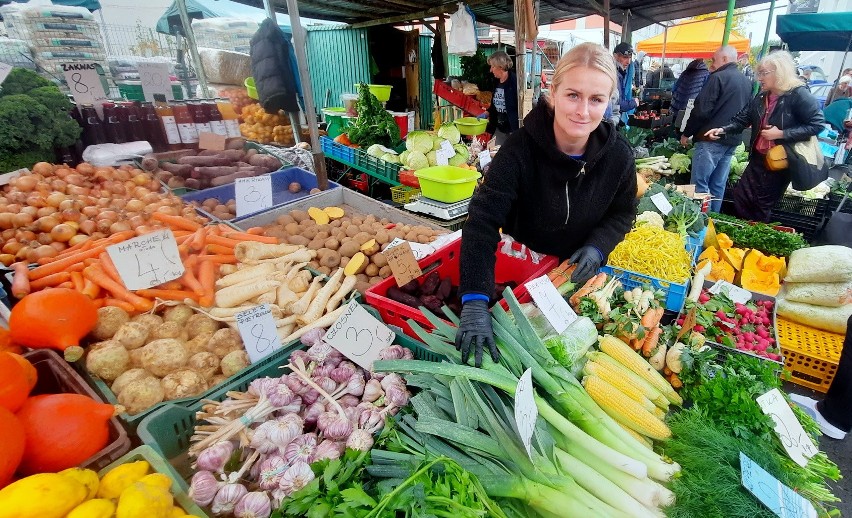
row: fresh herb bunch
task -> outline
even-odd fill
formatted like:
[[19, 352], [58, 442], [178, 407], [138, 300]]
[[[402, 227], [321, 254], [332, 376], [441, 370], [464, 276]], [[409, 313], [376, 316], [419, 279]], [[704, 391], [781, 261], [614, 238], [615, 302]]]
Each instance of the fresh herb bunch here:
[[490, 67], [484, 54], [480, 48], [473, 56], [461, 56], [460, 63], [463, 79], [478, 86], [481, 91], [489, 90], [493, 81], [493, 76], [490, 72]]
[[371, 92], [366, 84], [362, 83], [358, 85], [359, 95], [356, 107], [358, 116], [350, 125], [347, 130], [347, 134], [351, 142], [365, 148], [375, 144], [379, 144], [391, 148], [395, 147], [401, 142], [399, 128], [391, 115]]
[[711, 212], [710, 217], [713, 221], [717, 232], [726, 234], [732, 239], [736, 246], [743, 248], [754, 248], [766, 254], [782, 257], [788, 257], [793, 251], [810, 246], [800, 234], [777, 231], [770, 225], [763, 223], [757, 223], [753, 225], [734, 217]]

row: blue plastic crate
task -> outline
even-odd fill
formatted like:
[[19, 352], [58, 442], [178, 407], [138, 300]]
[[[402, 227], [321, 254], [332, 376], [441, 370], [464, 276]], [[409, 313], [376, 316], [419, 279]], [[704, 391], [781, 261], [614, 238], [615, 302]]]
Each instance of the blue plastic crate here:
[[688, 280], [683, 284], [676, 283], [659, 279], [642, 274], [605, 265], [601, 267], [600, 271], [610, 276], [617, 277], [623, 286], [625, 290], [631, 289], [645, 285], [650, 286], [655, 290], [662, 290], [665, 294], [665, 306], [666, 310], [680, 313], [683, 307], [689, 289], [690, 281]]
[[[278, 207], [310, 196], [309, 191], [318, 186], [317, 176], [312, 173], [296, 166], [269, 174], [272, 180], [273, 205], [270, 209]], [[229, 184], [184, 194], [181, 198], [188, 202], [196, 202], [200, 203], [209, 198], [214, 198], [224, 203], [235, 198], [235, 185]], [[302, 191], [292, 194], [288, 189], [291, 182], [301, 183]], [[239, 221], [263, 211], [257, 212], [232, 219], [231, 221]], [[341, 187], [337, 182], [328, 181], [329, 189]]]
[[692, 261], [693, 267], [697, 262], [697, 260], [703, 250], [703, 244], [707, 231], [706, 226], [699, 234], [697, 237], [687, 236], [686, 248], [692, 257]]
[[338, 143], [326, 136], [322, 136], [320, 139], [322, 152], [329, 158], [341, 160], [350, 164], [354, 165], [356, 161], [355, 149]]

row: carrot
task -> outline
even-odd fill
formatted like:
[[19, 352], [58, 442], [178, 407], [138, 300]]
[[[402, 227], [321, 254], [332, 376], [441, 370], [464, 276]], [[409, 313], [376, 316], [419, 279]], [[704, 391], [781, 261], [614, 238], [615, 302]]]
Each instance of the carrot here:
[[213, 244], [206, 244], [205, 251], [210, 254], [225, 255], [234, 255], [235, 251], [233, 247], [229, 247], [221, 245]]
[[186, 230], [172, 230], [173, 234], [176, 238], [195, 235], [193, 234], [195, 233], [187, 230]]
[[197, 294], [191, 291], [179, 290], [146, 289], [145, 289], [135, 291], [137, 294], [147, 298], [158, 298], [166, 300], [184, 301], [186, 299], [191, 299], [196, 301], [200, 298]]
[[595, 291], [603, 287], [606, 283], [606, 273], [599, 273], [588, 280], [575, 294], [570, 297], [569, 302], [571, 306], [576, 307], [582, 297], [586, 296]]
[[30, 281], [36, 280], [58, 272], [66, 271], [69, 267], [88, 259], [97, 257], [106, 250], [106, 244], [101, 244], [92, 248], [72, 254], [64, 258], [45, 265], [40, 266], [30, 271], [29, 276]]
[[183, 289], [183, 284], [178, 280], [173, 280], [161, 284], [156, 287], [157, 289], [174, 290], [178, 291]]
[[262, 227], [251, 227], [245, 231], [246, 233], [259, 236], [263, 236], [265, 231], [266, 230]]
[[42, 258], [36, 262], [40, 265], [47, 264], [71, 255], [76, 252], [85, 250], [94, 246], [94, 240], [90, 239], [83, 242], [63, 250], [58, 256]]
[[17, 262], [12, 265], [12, 269], [14, 270], [13, 280], [11, 286], [12, 295], [17, 299], [21, 299], [31, 292], [31, 284], [29, 278], [29, 272], [28, 265], [23, 262]]
[[31, 289], [38, 290], [59, 285], [60, 284], [71, 280], [71, 272], [63, 271], [39, 279], [31, 282], [30, 285]]
[[647, 311], [642, 317], [640, 322], [642, 326], [648, 329], [658, 327], [662, 317], [664, 313], [664, 308], [660, 307], [658, 308], [652, 308]]
[[106, 238], [106, 239], [110, 244], [114, 244], [136, 237], [136, 232], [132, 230], [127, 230], [129, 231], [124, 231], [113, 234]]
[[114, 297], [130, 303], [138, 310], [143, 311], [147, 311], [153, 308], [153, 302], [135, 294], [126, 289], [121, 283], [115, 281], [109, 277], [99, 265], [93, 265], [84, 269], [83, 273], [84, 277], [90, 280], [104, 289], [112, 293]]
[[151, 214], [151, 219], [165, 224], [174, 230], [183, 230], [196, 231], [202, 227], [199, 223], [192, 221], [180, 216], [174, 216], [163, 213], [163, 212], [156, 211]]
[[279, 244], [278, 238], [267, 236], [260, 235], [250, 234], [246, 232], [230, 232], [224, 234], [223, 237], [240, 241], [254, 241], [269, 244]]
[[559, 265], [548, 273], [548, 278], [553, 281], [561, 277], [561, 274], [567, 270], [570, 265], [568, 258]]
[[93, 303], [96, 308], [100, 308], [104, 306], [105, 304], [105, 299], [103, 298], [98, 298], [93, 300]]
[[106, 306], [114, 306], [123, 309], [129, 313], [135, 313], [136, 309], [133, 305], [128, 302], [121, 300], [113, 298], [105, 298], [103, 304]]
[[237, 259], [235, 255], [205, 255], [203, 254], [198, 256], [198, 260], [203, 261], [205, 260], [213, 262], [217, 264], [237, 264]]
[[196, 279], [192, 268], [185, 268], [184, 274], [182, 275], [180, 279], [184, 286], [185, 286], [193, 292], [200, 298], [204, 294], [204, 290], [198, 279]]
[[190, 250], [196, 251], [200, 251], [204, 249], [207, 233], [203, 227], [196, 231], [193, 235], [187, 242]]
[[108, 253], [109, 252], [104, 252], [99, 255], [100, 265], [103, 269], [107, 275], [115, 281], [123, 284], [121, 277], [116, 267]]
[[61, 283], [56, 286], [58, 288], [74, 289], [73, 288], [73, 282], [72, 284], [70, 280]]
[[631, 339], [629, 344], [633, 350], [638, 351], [642, 348], [643, 341], [642, 339], [634, 338], [635, 339]]
[[241, 241], [227, 238], [216, 235], [212, 235], [207, 237], [207, 244], [213, 244], [225, 246], [233, 248]]
[[71, 280], [74, 285], [74, 289], [82, 293], [84, 286], [84, 279], [81, 272], [77, 271], [73, 271], [75, 272], [71, 272]]
[[176, 236], [176, 241], [179, 245], [187, 243], [189, 241], [194, 238], [195, 234], [194, 233], [190, 233], [185, 235], [180, 236]]
[[642, 355], [649, 358], [656, 347], [659, 341], [660, 337], [662, 333], [662, 328], [658, 327], [655, 327], [648, 332], [646, 337], [642, 345]]
[[215, 290], [215, 280], [216, 264], [210, 260], [205, 260], [200, 262], [198, 279], [203, 291], [202, 295], [199, 300], [199, 304], [204, 307], [208, 307], [213, 306]]
[[84, 277], [82, 293], [88, 296], [93, 299], [97, 299], [100, 294], [101, 290], [99, 286], [90, 280]]

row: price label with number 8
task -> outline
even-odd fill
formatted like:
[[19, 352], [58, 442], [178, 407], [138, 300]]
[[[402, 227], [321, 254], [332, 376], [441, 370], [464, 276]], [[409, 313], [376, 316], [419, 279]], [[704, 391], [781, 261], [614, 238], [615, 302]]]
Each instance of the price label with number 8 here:
[[282, 348], [281, 342], [277, 332], [276, 324], [268, 304], [263, 304], [236, 314], [237, 326], [243, 341], [246, 350], [252, 363], [256, 362], [268, 356], [277, 350]]

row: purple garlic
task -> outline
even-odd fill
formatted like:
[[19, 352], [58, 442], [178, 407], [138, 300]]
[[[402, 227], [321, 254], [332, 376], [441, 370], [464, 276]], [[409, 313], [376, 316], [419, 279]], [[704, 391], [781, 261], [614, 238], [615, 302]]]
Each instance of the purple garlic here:
[[351, 407], [356, 407], [361, 401], [356, 395], [348, 394], [341, 397], [337, 402], [345, 409]]
[[414, 355], [412, 351], [411, 350], [407, 348], [403, 348], [404, 353], [403, 354], [403, 359], [408, 359], [406, 360], [414, 359]]
[[296, 461], [291, 466], [283, 475], [279, 484], [279, 488], [288, 496], [303, 488], [316, 477], [306, 461]]
[[335, 369], [335, 367], [328, 365], [320, 365], [315, 368], [311, 373], [311, 378], [328, 377]]
[[350, 377], [347, 383], [346, 389], [346, 393], [353, 396], [360, 396], [364, 393], [366, 382], [363, 376], [359, 373], [355, 373], [352, 377]]
[[299, 396], [295, 396], [290, 404], [279, 408], [277, 411], [278, 415], [283, 416], [289, 414], [297, 414], [301, 411], [302, 407], [302, 398]]
[[280, 508], [282, 502], [288, 496], [280, 487], [275, 489], [270, 492], [270, 496], [272, 501], [272, 506], [277, 509]]
[[275, 387], [279, 382], [279, 378], [272, 378], [266, 377], [264, 378], [259, 378], [251, 382], [247, 391], [251, 395], [258, 397], [262, 394], [269, 394], [272, 387]]
[[285, 461], [291, 464], [295, 463], [299, 461], [304, 462], [309, 462], [317, 445], [317, 439], [316, 435], [311, 433], [301, 435], [290, 442], [284, 450], [284, 456]]
[[362, 411], [356, 406], [344, 406], [344, 414], [346, 418], [354, 423], [358, 422]]
[[374, 402], [384, 395], [381, 383], [375, 379], [370, 379], [365, 385], [362, 398], [363, 401], [370, 403]]
[[344, 440], [353, 432], [353, 426], [351, 422], [348, 418], [338, 415], [331, 421], [327, 425], [323, 432], [324, 437], [335, 441]]
[[328, 377], [322, 376], [314, 376], [313, 380], [322, 390], [328, 394], [334, 393], [338, 385], [335, 381]]
[[333, 441], [326, 439], [319, 444], [315, 450], [312, 458], [311, 463], [323, 460], [333, 460], [341, 457], [345, 449], [345, 443]]
[[324, 431], [328, 424], [330, 423], [338, 417], [338, 414], [334, 412], [329, 412], [324, 412], [318, 417], [316, 425], [316, 429], [320, 431]]
[[334, 350], [331, 346], [320, 341], [308, 347], [306, 354], [306, 358], [312, 362], [314, 362], [319, 365], [325, 364], [327, 358], [331, 355]]
[[301, 395], [302, 401], [305, 406], [309, 406], [320, 401], [320, 393], [311, 387], [308, 391]]
[[197, 505], [208, 506], [213, 500], [219, 490], [220, 484], [212, 473], [208, 471], [198, 471], [193, 476], [190, 483], [189, 495]]
[[407, 386], [405, 382], [398, 374], [394, 373], [390, 373], [381, 380], [381, 386], [386, 392], [389, 386], [395, 384], [403, 387]]
[[253, 447], [262, 453], [268, 453], [284, 449], [291, 440], [303, 433], [303, 420], [297, 414], [286, 414], [288, 415], [262, 423], [255, 431], [251, 443]]
[[350, 362], [342, 362], [339, 366], [331, 370], [328, 376], [337, 383], [347, 383], [352, 376], [356, 373], [356, 369], [352, 366]]
[[289, 466], [287, 462], [279, 455], [271, 455], [259, 463], [260, 469], [257, 479], [260, 489], [270, 490], [275, 489], [278, 485], [281, 477]]
[[409, 398], [409, 394], [404, 385], [391, 385], [386, 388], [385, 397], [386, 404], [389, 406], [398, 407], [402, 407], [408, 404]]
[[236, 518], [268, 518], [271, 513], [271, 504], [269, 496], [264, 492], [249, 492], [240, 499], [234, 508], [233, 513]]
[[382, 411], [377, 409], [363, 410], [359, 419], [359, 428], [371, 431], [380, 427], [384, 421], [384, 417]]
[[232, 514], [233, 510], [237, 503], [248, 491], [243, 484], [226, 484], [221, 487], [214, 498], [211, 506], [211, 510], [214, 515], [221, 516]]
[[213, 444], [201, 452], [198, 456], [196, 463], [198, 469], [214, 472], [222, 472], [224, 468], [234, 451], [234, 444], [228, 441]]
[[404, 356], [404, 349], [402, 346], [394, 344], [387, 347], [383, 349], [379, 352], [379, 358], [382, 360], [389, 360], [402, 359]]
[[293, 364], [297, 364], [300, 359], [302, 363], [307, 364], [311, 362], [307, 357], [307, 352], [303, 349], [299, 349], [292, 352], [289, 359]]
[[308, 331], [301, 336], [300, 340], [302, 344], [308, 347], [312, 347], [316, 345], [322, 343], [322, 338], [325, 334], [325, 329], [321, 328], [315, 328]]
[[291, 404], [296, 396], [296, 394], [289, 388], [285, 382], [280, 382], [268, 387], [265, 393], [269, 401], [274, 407], [278, 408], [287, 406]]
[[346, 441], [346, 447], [352, 449], [360, 451], [368, 451], [372, 448], [374, 441], [372, 434], [366, 430], [360, 429], [355, 429]]
[[305, 408], [305, 409], [302, 415], [304, 422], [304, 427], [306, 430], [315, 426], [319, 417], [326, 409], [325, 405], [323, 401], [317, 401]]
[[287, 387], [294, 393], [298, 395], [303, 395], [310, 390], [312, 390], [306, 383], [294, 373], [291, 373], [286, 376], [282, 378]]

